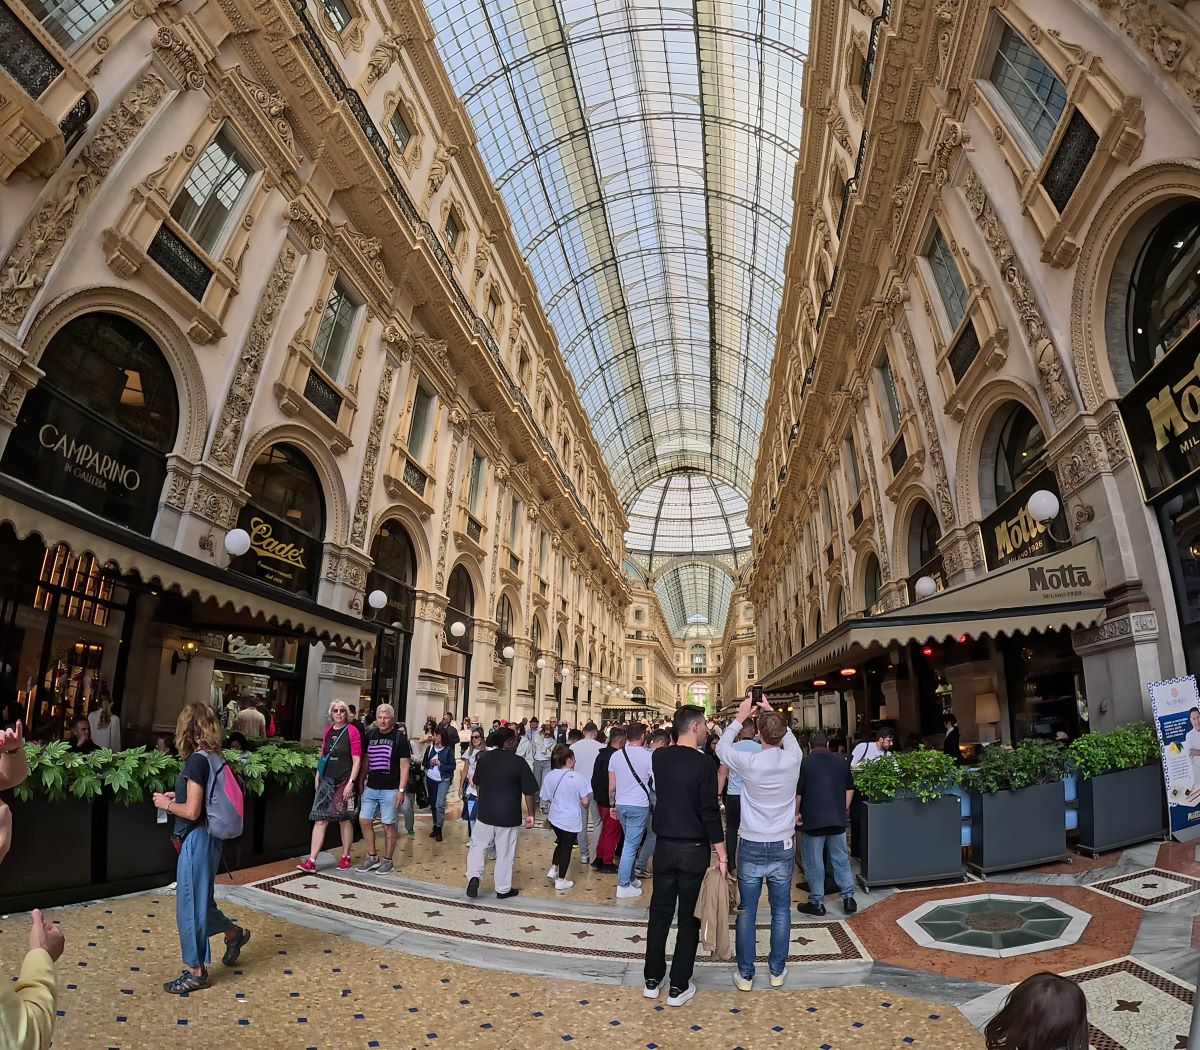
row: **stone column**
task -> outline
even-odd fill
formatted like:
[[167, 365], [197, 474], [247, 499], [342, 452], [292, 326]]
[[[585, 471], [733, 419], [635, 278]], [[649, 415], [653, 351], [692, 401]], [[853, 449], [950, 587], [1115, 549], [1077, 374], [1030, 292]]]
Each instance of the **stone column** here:
[[486, 726], [495, 718], [499, 717], [498, 695], [494, 681], [496, 632], [498, 626], [494, 621], [475, 619], [473, 623], [471, 676], [469, 713]]
[[511, 721], [517, 721], [532, 714], [534, 699], [528, 692], [529, 675], [532, 665], [532, 643], [529, 639], [519, 638], [512, 642], [516, 655], [512, 663], [511, 675], [513, 682], [510, 704], [507, 717]]
[[[408, 694], [406, 698], [406, 722], [411, 733], [418, 733], [426, 718], [436, 713], [439, 719], [446, 709], [447, 691], [446, 682], [440, 672], [443, 650], [445, 616], [448, 600], [443, 594], [418, 589], [414, 595], [414, 630], [411, 649]], [[457, 720], [462, 716], [456, 712]]]
[[1152, 714], [1146, 684], [1167, 677], [1160, 662], [1158, 617], [1136, 579], [1106, 592], [1109, 598], [1104, 622], [1098, 626], [1073, 632], [1073, 647], [1083, 661], [1089, 729], [1103, 732], [1130, 721], [1149, 720]]

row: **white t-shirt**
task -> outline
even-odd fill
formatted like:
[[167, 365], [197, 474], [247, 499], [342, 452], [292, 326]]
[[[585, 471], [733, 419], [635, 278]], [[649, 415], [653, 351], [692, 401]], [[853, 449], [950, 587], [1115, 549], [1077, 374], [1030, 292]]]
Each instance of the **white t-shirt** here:
[[870, 761], [883, 755], [885, 752], [878, 747], [875, 741], [867, 741], [869, 742], [857, 744], [852, 751], [851, 756], [851, 766], [855, 767], [863, 762]]
[[630, 763], [646, 788], [652, 788], [652, 755], [649, 749], [644, 746], [627, 745], [613, 753], [609, 762], [609, 772], [615, 775], [616, 791], [613, 801], [614, 806], [631, 806], [648, 808], [650, 804], [646, 793], [638, 783], [630, 769]]
[[571, 745], [571, 749], [575, 757], [575, 772], [580, 776], [590, 785], [596, 759], [603, 746], [598, 740], [589, 740], [585, 738], [578, 741]]
[[567, 832], [580, 832], [583, 826], [581, 802], [589, 796], [591, 791], [590, 782], [582, 778], [577, 771], [561, 768], [550, 772], [545, 779], [541, 791], [541, 798], [551, 800], [548, 819], [553, 826]]
[[1193, 749], [1200, 750], [1200, 730], [1192, 728], [1188, 731], [1185, 737], [1183, 747], [1185, 754]]
[[107, 748], [113, 751], [121, 751], [121, 729], [119, 716], [112, 713], [108, 727], [100, 727], [100, 711], [94, 711], [87, 716], [91, 727], [91, 739], [99, 748]]

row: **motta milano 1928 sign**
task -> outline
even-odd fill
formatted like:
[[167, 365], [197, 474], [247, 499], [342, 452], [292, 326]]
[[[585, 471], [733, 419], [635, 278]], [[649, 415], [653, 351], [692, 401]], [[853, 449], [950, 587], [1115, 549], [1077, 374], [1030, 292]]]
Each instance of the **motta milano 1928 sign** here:
[[1122, 398], [1119, 407], [1147, 502], [1167, 493], [1200, 470], [1200, 327], [1191, 331]]

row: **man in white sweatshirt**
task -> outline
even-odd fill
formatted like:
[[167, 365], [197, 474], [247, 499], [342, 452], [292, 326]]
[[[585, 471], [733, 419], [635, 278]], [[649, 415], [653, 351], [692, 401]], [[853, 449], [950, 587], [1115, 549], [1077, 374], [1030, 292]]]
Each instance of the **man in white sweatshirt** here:
[[791, 919], [791, 882], [795, 861], [795, 790], [803, 753], [783, 717], [774, 711], [765, 700], [760, 704], [757, 724], [762, 750], [754, 753], [733, 748], [743, 723], [753, 712], [752, 698], [744, 698], [734, 721], [726, 728], [716, 748], [719, 759], [742, 779], [741, 820], [737, 870], [740, 898], [735, 937], [737, 968], [732, 981], [740, 991], [752, 990], [756, 955], [755, 937], [757, 910], [764, 880], [767, 884], [771, 915], [770, 950], [768, 960], [771, 987], [784, 985]]

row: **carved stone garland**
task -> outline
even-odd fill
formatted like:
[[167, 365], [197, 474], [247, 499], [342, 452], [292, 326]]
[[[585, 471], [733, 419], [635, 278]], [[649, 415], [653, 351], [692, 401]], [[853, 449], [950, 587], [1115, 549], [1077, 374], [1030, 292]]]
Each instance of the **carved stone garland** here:
[[[884, 582], [888, 582], [891, 578], [890, 561], [883, 523], [882, 506], [874, 456], [865, 453], [863, 457], [867, 464], [875, 516], [876, 554], [880, 562], [881, 572]], [[868, 452], [871, 450], [871, 443], [864, 441], [859, 446]], [[866, 435], [864, 426], [860, 435], [860, 441]]]
[[444, 590], [446, 575], [445, 568], [451, 522], [451, 516], [458, 452], [463, 435], [457, 426], [452, 426], [452, 443], [447, 475], [447, 481], [443, 503], [439, 541], [439, 550], [435, 582], [436, 588], [440, 591]]
[[951, 529], [956, 525], [956, 512], [948, 480], [946, 466], [936, 427], [936, 421], [926, 386], [922, 379], [915, 345], [907, 320], [898, 325], [909, 369], [914, 379], [918, 408], [925, 431], [929, 457], [934, 472], [936, 495], [943, 533]]
[[213, 462], [231, 472], [236, 458], [239, 442], [260, 377], [262, 366], [282, 313], [282, 309], [298, 267], [298, 252], [289, 244], [285, 244], [268, 279], [254, 316], [224, 404], [221, 411], [211, 454]]
[[44, 202], [30, 220], [4, 263], [0, 278], [0, 322], [18, 326], [29, 309], [71, 231], [96, 191], [116, 162], [168, 93], [167, 85], [157, 72], [147, 69], [113, 108], [56, 186], [54, 194]]
[[388, 359], [383, 371], [365, 448], [361, 479], [356, 500], [350, 538], [351, 544], [361, 548], [365, 548], [367, 525], [374, 482], [395, 369], [395, 365]]
[[1060, 425], [1076, 411], [1076, 400], [1068, 384], [1059, 353], [1048, 330], [1024, 269], [1006, 232], [994, 205], [980, 183], [973, 169], [968, 168], [962, 187], [969, 208], [993, 256], [1034, 358], [1043, 389], [1055, 423]]

